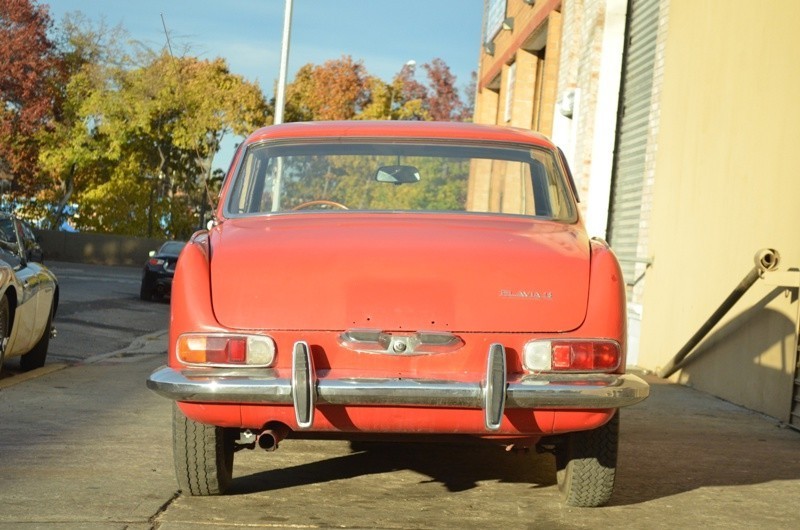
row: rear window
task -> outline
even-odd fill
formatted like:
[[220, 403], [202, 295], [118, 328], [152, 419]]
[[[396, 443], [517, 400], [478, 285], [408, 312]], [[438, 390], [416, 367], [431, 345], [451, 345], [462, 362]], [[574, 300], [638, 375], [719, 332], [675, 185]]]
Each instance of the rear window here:
[[173, 241], [164, 243], [159, 250], [158, 254], [171, 255], [179, 255], [186, 243], [184, 242], [179, 242]]
[[229, 191], [225, 206], [226, 216], [239, 216], [316, 211], [386, 211], [495, 213], [530, 216], [563, 221], [574, 221], [575, 207], [553, 153], [543, 148], [400, 142], [354, 142], [313, 142], [282, 144], [268, 143], [252, 145], [247, 151]]

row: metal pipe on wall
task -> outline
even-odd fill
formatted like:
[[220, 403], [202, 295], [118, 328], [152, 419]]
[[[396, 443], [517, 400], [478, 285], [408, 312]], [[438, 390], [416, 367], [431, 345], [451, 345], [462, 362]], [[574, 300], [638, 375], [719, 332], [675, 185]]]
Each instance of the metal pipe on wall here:
[[686, 357], [724, 316], [745, 293], [765, 272], [775, 270], [778, 266], [780, 259], [779, 253], [773, 249], [766, 248], [758, 251], [754, 257], [755, 265], [734, 289], [730, 294], [700, 328], [662, 369], [657, 374], [662, 378], [668, 378], [680, 368], [680, 364]]

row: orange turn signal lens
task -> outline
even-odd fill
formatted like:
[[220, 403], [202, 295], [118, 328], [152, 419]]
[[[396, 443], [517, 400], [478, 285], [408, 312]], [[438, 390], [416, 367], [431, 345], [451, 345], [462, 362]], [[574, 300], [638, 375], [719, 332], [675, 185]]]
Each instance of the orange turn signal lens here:
[[179, 361], [186, 364], [213, 366], [251, 366], [262, 367], [271, 365], [274, 360], [275, 350], [275, 343], [270, 337], [257, 335], [201, 334], [190, 333], [181, 335], [178, 339], [176, 345], [176, 354]]

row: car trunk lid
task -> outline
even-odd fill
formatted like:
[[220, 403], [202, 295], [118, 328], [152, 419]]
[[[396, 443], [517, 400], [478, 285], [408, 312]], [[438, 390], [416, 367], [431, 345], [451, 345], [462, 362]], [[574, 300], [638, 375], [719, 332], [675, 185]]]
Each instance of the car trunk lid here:
[[573, 225], [516, 217], [501, 217], [478, 214], [436, 215], [329, 213], [289, 214], [227, 220], [212, 232], [212, 295], [215, 314], [222, 325], [235, 329], [318, 330], [375, 329], [401, 331], [436, 330], [454, 332], [556, 332], [576, 329], [584, 320], [589, 284], [589, 242], [582, 230]]

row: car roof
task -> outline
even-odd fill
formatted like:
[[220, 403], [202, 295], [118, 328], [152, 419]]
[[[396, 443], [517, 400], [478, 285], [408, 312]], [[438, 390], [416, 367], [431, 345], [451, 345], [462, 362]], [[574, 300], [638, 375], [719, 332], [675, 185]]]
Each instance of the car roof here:
[[316, 138], [404, 138], [413, 139], [485, 141], [533, 144], [550, 148], [555, 147], [545, 135], [524, 129], [459, 122], [394, 121], [390, 120], [373, 121], [355, 120], [345, 121], [297, 122], [265, 127], [254, 132], [246, 140], [247, 144], [266, 140]]
[[167, 252], [167, 247], [178, 248], [178, 251], [173, 254], [177, 256], [186, 244], [186, 241], [170, 240], [163, 243], [159, 248], [157, 252], [161, 255], [173, 255]]

